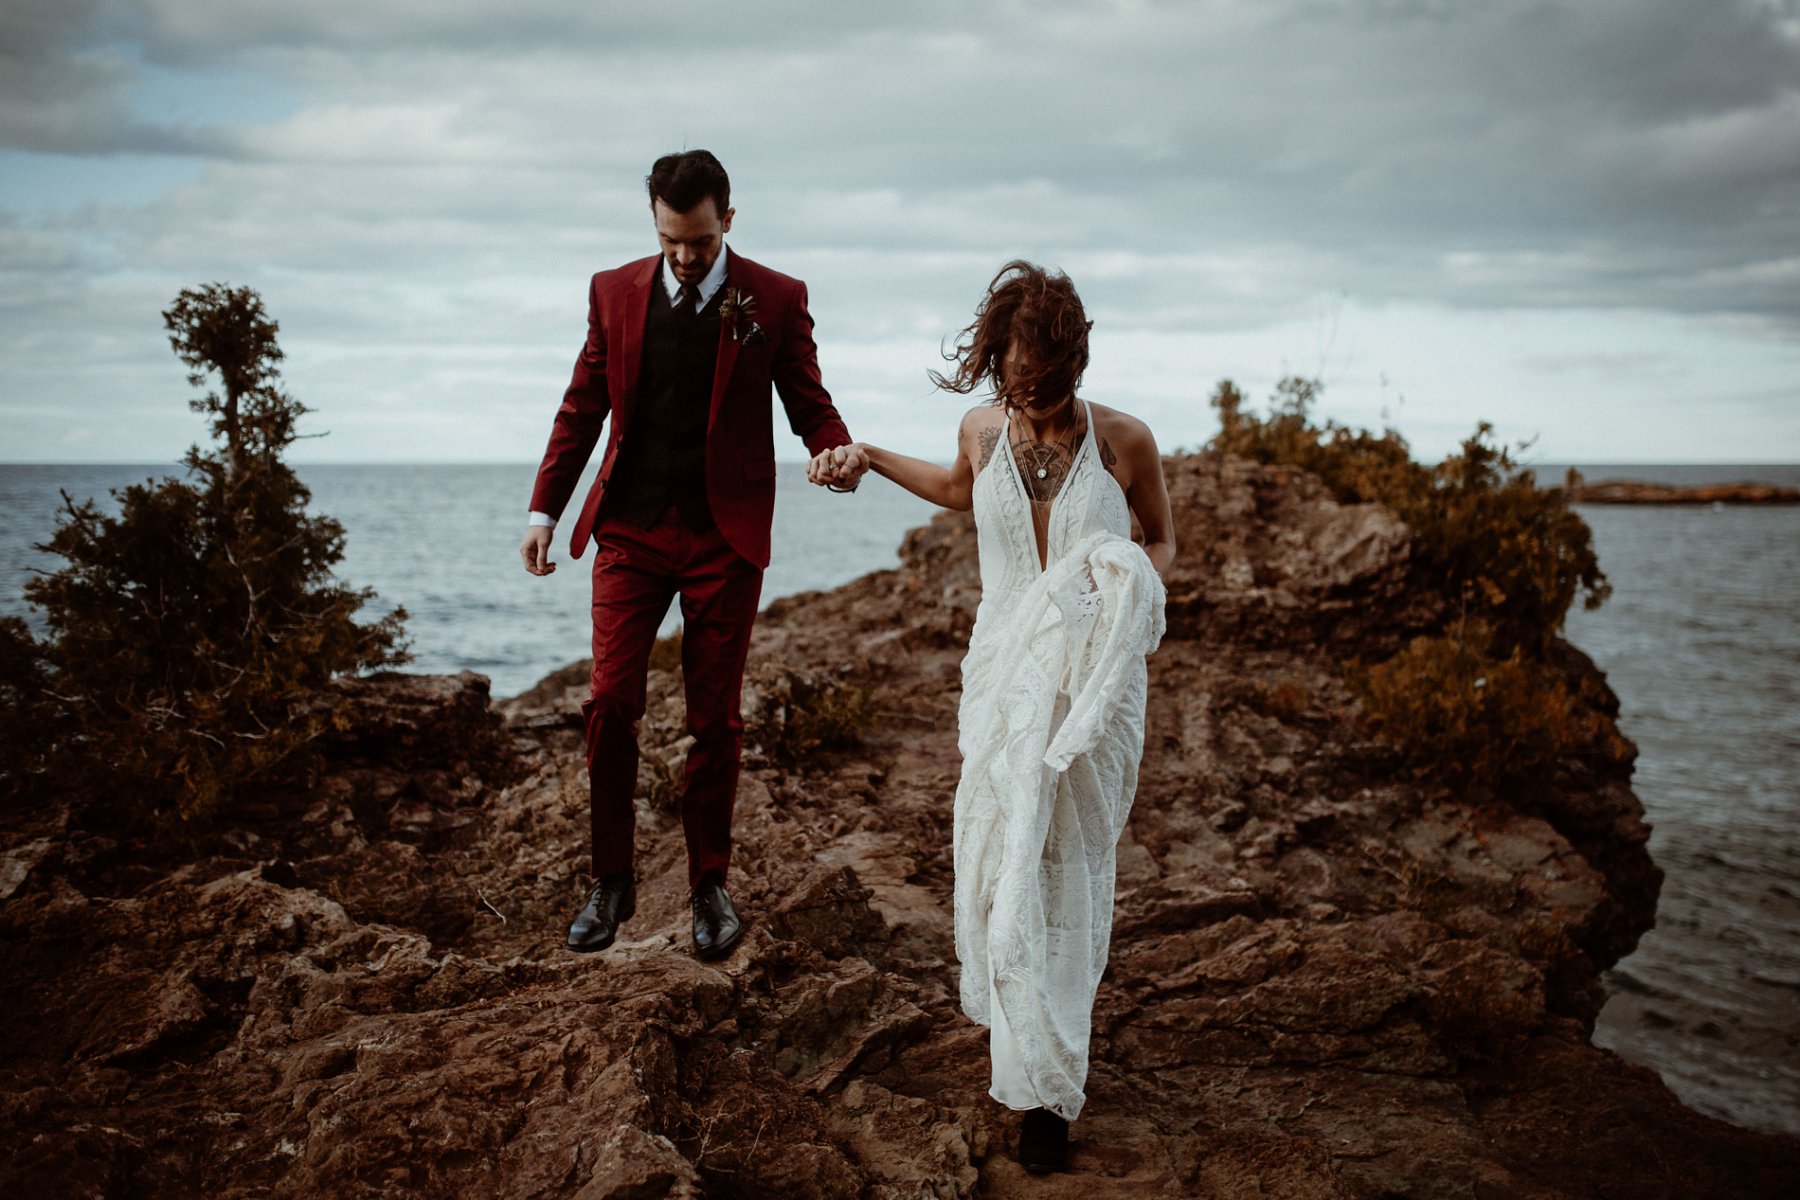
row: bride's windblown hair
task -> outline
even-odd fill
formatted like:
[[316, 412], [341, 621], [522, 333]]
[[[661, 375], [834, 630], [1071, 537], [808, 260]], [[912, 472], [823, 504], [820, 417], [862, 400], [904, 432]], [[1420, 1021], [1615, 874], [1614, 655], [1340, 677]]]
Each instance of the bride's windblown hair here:
[[[956, 346], [943, 356], [956, 366], [948, 376], [934, 370], [928, 373], [937, 387], [964, 395], [991, 381], [997, 402], [1019, 404], [1038, 396], [1050, 401], [1073, 394], [1089, 361], [1088, 333], [1092, 326], [1073, 283], [1062, 273], [1049, 271], [1022, 259], [1007, 263], [991, 282], [972, 322], [958, 334]], [[1009, 349], [1018, 347], [1011, 375], [1005, 364]]]

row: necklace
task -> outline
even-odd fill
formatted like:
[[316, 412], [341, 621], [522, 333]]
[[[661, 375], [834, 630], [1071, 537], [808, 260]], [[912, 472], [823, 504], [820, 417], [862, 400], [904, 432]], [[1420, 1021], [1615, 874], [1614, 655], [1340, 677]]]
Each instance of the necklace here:
[[1049, 481], [1054, 470], [1058, 479], [1041, 489], [1036, 487], [1027, 489], [1035, 503], [1047, 503], [1053, 499], [1058, 484], [1072, 462], [1074, 439], [1080, 429], [1080, 416], [1078, 411], [1076, 418], [1054, 441], [1047, 443], [1029, 440], [1021, 430], [1013, 442], [1015, 458], [1037, 481]]

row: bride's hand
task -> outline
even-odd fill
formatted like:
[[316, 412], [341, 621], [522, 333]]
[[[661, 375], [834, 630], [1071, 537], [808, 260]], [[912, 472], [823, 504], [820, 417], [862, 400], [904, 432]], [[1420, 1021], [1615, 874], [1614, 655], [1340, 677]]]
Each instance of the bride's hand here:
[[865, 444], [858, 442], [834, 448], [831, 452], [836, 469], [833, 483], [840, 487], [853, 490], [859, 483], [863, 475], [871, 469], [871, 461]]

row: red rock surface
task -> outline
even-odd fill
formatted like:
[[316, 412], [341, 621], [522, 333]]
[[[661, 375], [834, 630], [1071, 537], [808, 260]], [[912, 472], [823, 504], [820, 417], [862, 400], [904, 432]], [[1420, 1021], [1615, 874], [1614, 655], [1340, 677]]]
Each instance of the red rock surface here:
[[[1800, 1177], [1800, 1141], [1738, 1130], [1684, 1109], [1652, 1074], [1589, 1044], [1601, 972], [1649, 926], [1660, 880], [1629, 780], [1632, 747], [1613, 730], [1513, 803], [1478, 806], [1412, 781], [1361, 726], [1345, 676], [1443, 615], [1407, 584], [1407, 531], [1381, 508], [1336, 506], [1311, 477], [1199, 456], [1169, 465], [1183, 551], [1170, 575], [1170, 638], [1154, 659], [1144, 778], [1121, 850], [1113, 961], [1098, 1000], [1089, 1097], [1066, 1176], [1028, 1177], [1012, 1159], [1016, 1122], [987, 1099], [985, 1037], [955, 1005], [949, 837], [959, 660], [976, 599], [972, 526], [948, 514], [907, 539], [901, 569], [775, 604], [759, 625], [747, 705], [758, 745], [739, 795], [733, 892], [752, 927], [732, 960], [707, 966], [690, 955], [679, 826], [658, 806], [681, 749], [679, 679], [656, 671], [646, 720], [639, 912], [612, 951], [584, 958], [561, 950], [563, 931], [584, 890], [586, 800], [576, 713], [586, 666], [575, 664], [493, 711], [480, 678], [383, 677], [351, 684], [363, 719], [327, 749], [312, 787], [264, 803], [172, 865], [83, 827], [69, 811], [9, 815], [0, 849], [0, 950], [8, 1019], [0, 1025], [0, 1195], [27, 1197], [861, 1197], [1789, 1197]], [[819, 739], [820, 696], [852, 717], [874, 709], [861, 745], [783, 761], [780, 750]], [[1566, 668], [1603, 711], [1615, 707], [1592, 663], [1570, 648]]]

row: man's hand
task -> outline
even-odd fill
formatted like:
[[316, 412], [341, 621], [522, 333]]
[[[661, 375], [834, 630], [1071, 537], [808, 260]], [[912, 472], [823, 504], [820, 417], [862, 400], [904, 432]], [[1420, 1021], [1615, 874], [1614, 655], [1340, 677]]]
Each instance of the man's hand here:
[[814, 484], [848, 490], [855, 488], [864, 474], [870, 469], [870, 461], [863, 444], [855, 443], [824, 450], [808, 463], [808, 480]]
[[832, 481], [835, 471], [832, 462], [832, 449], [827, 449], [814, 456], [807, 465], [807, 477], [809, 482], [819, 486], [824, 486]]
[[541, 576], [553, 573], [556, 569], [556, 564], [550, 561], [549, 556], [553, 530], [547, 526], [535, 525], [529, 527], [520, 546], [520, 551], [526, 571]]

